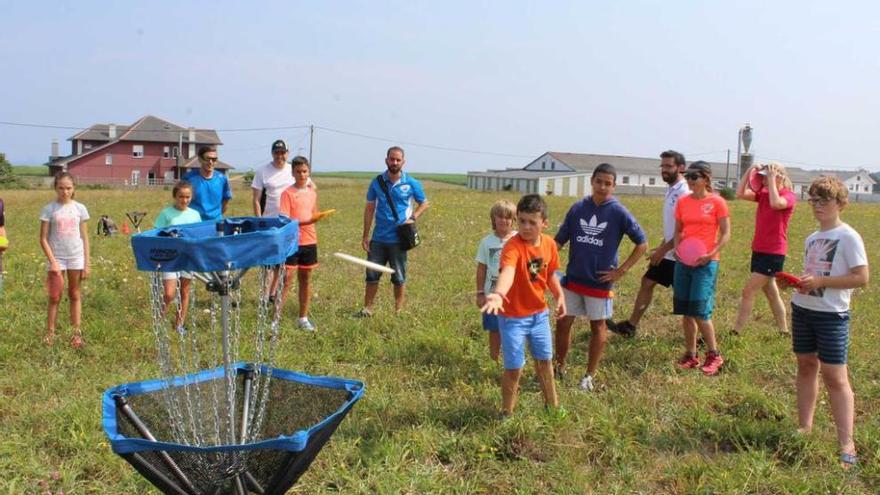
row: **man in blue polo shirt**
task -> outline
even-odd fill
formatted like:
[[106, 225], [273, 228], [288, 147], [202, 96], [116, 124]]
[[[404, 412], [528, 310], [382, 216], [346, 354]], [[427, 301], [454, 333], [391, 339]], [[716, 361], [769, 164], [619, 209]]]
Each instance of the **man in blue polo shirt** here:
[[197, 170], [191, 170], [182, 178], [192, 184], [193, 196], [190, 207], [199, 212], [202, 221], [222, 219], [232, 195], [227, 178], [223, 173], [215, 172], [215, 166], [218, 160], [218, 154], [215, 146], [202, 146], [198, 151], [198, 159], [201, 167]]
[[[394, 288], [395, 309], [398, 313], [402, 308], [404, 303], [407, 260], [407, 252], [400, 248], [396, 227], [399, 224], [415, 222], [428, 208], [428, 202], [420, 182], [404, 173], [405, 156], [402, 148], [395, 146], [387, 150], [385, 162], [388, 170], [371, 181], [367, 194], [364, 215], [362, 245], [367, 252], [369, 261], [389, 266], [396, 271], [390, 278]], [[375, 297], [377, 293], [381, 272], [367, 269], [364, 307], [357, 315], [362, 316], [372, 316]], [[389, 204], [388, 197], [377, 180], [384, 180], [393, 204]], [[376, 223], [370, 238], [370, 232], [374, 217]], [[396, 219], [392, 208], [397, 212]]]

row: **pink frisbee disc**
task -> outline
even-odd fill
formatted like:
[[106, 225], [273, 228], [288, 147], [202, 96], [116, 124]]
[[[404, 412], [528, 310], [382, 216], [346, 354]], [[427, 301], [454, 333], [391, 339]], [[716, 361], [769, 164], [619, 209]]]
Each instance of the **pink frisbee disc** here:
[[761, 191], [764, 186], [763, 182], [764, 176], [758, 173], [759, 170], [755, 168], [752, 168], [749, 173], [748, 183], [749, 187], [753, 192], [757, 193]]
[[681, 240], [676, 249], [676, 254], [679, 260], [686, 265], [691, 266], [696, 266], [697, 259], [707, 253], [707, 249], [704, 243], [700, 239], [694, 238], [689, 238]]

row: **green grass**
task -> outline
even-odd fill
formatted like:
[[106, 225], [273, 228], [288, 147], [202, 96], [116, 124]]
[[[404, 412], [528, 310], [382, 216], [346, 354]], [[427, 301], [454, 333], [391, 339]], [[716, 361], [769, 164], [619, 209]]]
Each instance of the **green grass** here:
[[12, 168], [14, 174], [20, 176], [48, 176], [48, 167], [40, 165], [17, 165]]
[[[588, 395], [576, 391], [574, 376], [559, 394], [570, 415], [562, 420], [545, 417], [532, 370], [526, 372], [520, 404], [513, 420], [499, 423], [499, 367], [488, 359], [487, 340], [473, 302], [474, 256], [479, 239], [489, 231], [488, 208], [499, 197], [516, 200], [514, 193], [486, 194], [431, 183], [427, 190], [432, 206], [420, 223], [425, 243], [411, 253], [408, 309], [402, 317], [392, 316], [390, 286], [383, 279], [375, 318], [352, 319], [362, 300], [362, 271], [329, 255], [336, 250], [359, 255], [365, 181], [321, 178], [320, 207], [337, 209], [339, 214], [318, 225], [321, 265], [315, 273], [314, 318], [319, 328], [313, 336], [294, 330], [289, 306], [278, 361], [280, 367], [365, 380], [368, 391], [291, 493], [568, 493], [783, 494], [880, 493], [880, 372], [874, 355], [879, 346], [880, 290], [873, 287], [854, 294], [850, 367], [856, 398], [856, 439], [863, 465], [847, 474], [836, 466], [836, 441], [825, 392], [821, 393], [813, 435], [795, 436], [794, 362], [789, 341], [775, 334], [766, 301], [758, 300], [755, 319], [741, 338], [729, 337], [741, 289], [747, 275], [754, 206], [740, 201], [731, 203], [734, 239], [722, 254], [716, 322], [727, 363], [720, 376], [708, 378], [672, 366], [682, 349], [679, 321], [671, 315], [671, 292], [659, 289], [635, 340], [611, 337], [597, 379], [599, 391]], [[11, 246], [4, 258], [5, 286], [0, 313], [0, 440], [0, 493], [42, 493], [39, 482], [66, 493], [154, 493], [136, 472], [112, 453], [101, 429], [100, 393], [112, 385], [157, 377], [146, 277], [134, 270], [128, 237], [92, 238], [93, 273], [84, 290], [85, 350], [74, 352], [67, 344], [66, 307], [62, 306], [59, 328], [64, 339], [51, 350], [41, 344], [45, 316], [44, 259], [38, 247], [38, 211], [53, 195], [51, 191], [2, 191]], [[120, 223], [126, 210], [145, 209], [152, 219], [170, 199], [167, 191], [82, 190], [76, 194], [95, 218], [108, 213]], [[872, 264], [877, 267], [879, 206], [858, 204], [845, 209], [845, 219], [863, 234]], [[662, 232], [660, 198], [622, 197], [645, 227], [654, 246]], [[801, 267], [803, 238], [814, 228], [808, 208], [801, 204], [792, 219], [789, 269]], [[637, 266], [618, 287], [617, 317], [629, 312], [644, 265]], [[571, 357], [572, 376], [585, 365], [586, 328], [579, 321]], [[560, 220], [573, 198], [549, 197], [552, 226]], [[250, 193], [236, 189], [230, 213], [247, 214]]]
[[[413, 176], [422, 181], [431, 181], [463, 186], [467, 186], [467, 174], [427, 173], [412, 173]], [[327, 177], [353, 179], [369, 179], [376, 176], [378, 172], [315, 172], [314, 177]]]

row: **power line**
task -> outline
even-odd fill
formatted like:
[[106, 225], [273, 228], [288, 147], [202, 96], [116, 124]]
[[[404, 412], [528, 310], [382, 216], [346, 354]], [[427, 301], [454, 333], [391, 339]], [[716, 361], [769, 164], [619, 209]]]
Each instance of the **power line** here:
[[[140, 131], [136, 130], [136, 132], [166, 132], [175, 134], [192, 130], [195, 132], [251, 132], [270, 131], [300, 129], [308, 129], [310, 125], [292, 125], [290, 126], [262, 127], [254, 128], [238, 128], [216, 129], [181, 128], [176, 130], [170, 129], [152, 129]], [[0, 121], [0, 125], [24, 127], [71, 130], [80, 131], [91, 130], [95, 126], [83, 127], [29, 123], [4, 121]], [[131, 130], [131, 126], [118, 126], [126, 128], [124, 132]]]
[[395, 143], [403, 145], [427, 148], [444, 151], [456, 152], [487, 155], [507, 157], [526, 158], [534, 158], [534, 155], [526, 155], [505, 153], [467, 149], [405, 141], [389, 138], [369, 135], [348, 131], [339, 130], [316, 125], [314, 129], [318, 129], [334, 133], [367, 139]]

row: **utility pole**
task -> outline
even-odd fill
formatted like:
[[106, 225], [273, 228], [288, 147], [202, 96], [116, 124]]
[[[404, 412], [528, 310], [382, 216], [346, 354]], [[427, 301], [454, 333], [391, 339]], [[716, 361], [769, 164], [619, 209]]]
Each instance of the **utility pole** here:
[[727, 149], [726, 173], [725, 183], [725, 187], [731, 187], [730, 184], [730, 149]]
[[310, 132], [309, 153], [309, 162], [312, 167], [313, 165], [313, 147], [314, 129], [314, 125], [310, 125]]
[[178, 143], [176, 160], [177, 176], [177, 180], [180, 180], [182, 178], [181, 163], [182, 138], [182, 131], [179, 131], [178, 136]]

